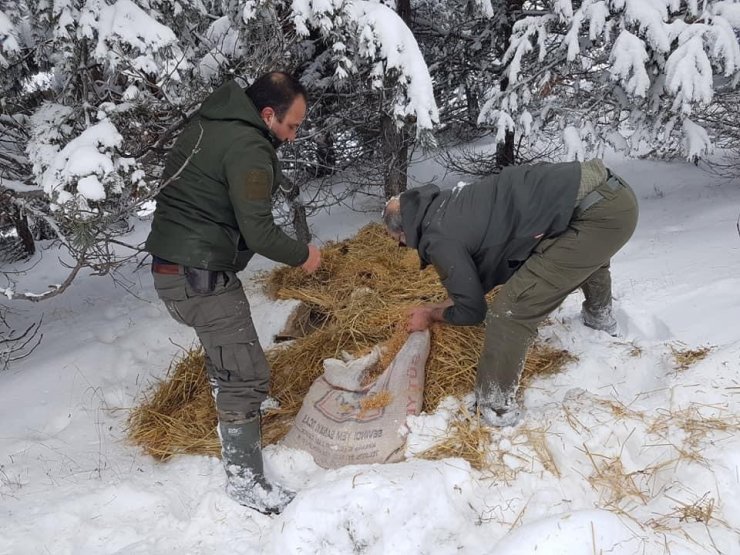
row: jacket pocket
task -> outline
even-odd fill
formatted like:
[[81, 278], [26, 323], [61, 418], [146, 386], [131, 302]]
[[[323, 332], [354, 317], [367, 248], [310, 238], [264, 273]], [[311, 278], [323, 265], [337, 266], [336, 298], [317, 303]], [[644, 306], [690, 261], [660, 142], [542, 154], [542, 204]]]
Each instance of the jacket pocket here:
[[517, 270], [529, 257], [540, 242], [542, 241], [533, 237], [527, 237], [518, 239], [512, 243], [511, 247], [506, 254], [506, 262], [510, 270]]
[[248, 326], [238, 331], [209, 334], [201, 338], [219, 373], [221, 380], [230, 381], [245, 381], [262, 383], [269, 381], [269, 366], [253, 326]]
[[554, 244], [557, 240], [559, 236], [554, 237], [548, 237], [541, 240], [536, 246], [532, 252], [535, 254], [542, 254]]

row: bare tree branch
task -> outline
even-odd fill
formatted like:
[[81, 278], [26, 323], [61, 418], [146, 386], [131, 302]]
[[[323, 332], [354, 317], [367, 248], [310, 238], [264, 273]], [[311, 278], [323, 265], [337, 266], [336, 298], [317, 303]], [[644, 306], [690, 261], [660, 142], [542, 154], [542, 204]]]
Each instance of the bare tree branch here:
[[28, 293], [13, 293], [11, 298], [14, 300], [24, 300], [34, 302], [45, 300], [58, 295], [62, 293], [70, 286], [81, 269], [86, 266], [84, 259], [83, 261], [78, 262], [63, 282], [56, 286], [51, 286], [52, 288], [45, 292], [40, 294]]
[[[41, 324], [41, 319], [39, 321], [29, 325], [23, 333], [16, 336], [13, 330], [5, 333], [0, 333], [0, 370], [5, 370], [10, 363], [28, 357], [39, 345], [43, 337], [39, 332]], [[2, 322], [6, 328], [8, 327], [7, 323], [3, 318]]]

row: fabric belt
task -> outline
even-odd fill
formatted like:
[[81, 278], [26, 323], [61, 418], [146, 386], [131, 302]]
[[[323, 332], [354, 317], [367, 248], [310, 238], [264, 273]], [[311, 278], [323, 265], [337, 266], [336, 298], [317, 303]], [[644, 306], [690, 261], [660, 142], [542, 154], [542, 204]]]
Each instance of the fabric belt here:
[[153, 273], [165, 274], [170, 275], [178, 275], [183, 273], [183, 267], [179, 264], [173, 263], [155, 256], [154, 255], [151, 267]]
[[[605, 198], [598, 190], [593, 190], [584, 197], [575, 209], [574, 214], [577, 217], [590, 208]], [[615, 191], [624, 186], [621, 180], [609, 171], [608, 172], [608, 177], [605, 184], [612, 190]]]

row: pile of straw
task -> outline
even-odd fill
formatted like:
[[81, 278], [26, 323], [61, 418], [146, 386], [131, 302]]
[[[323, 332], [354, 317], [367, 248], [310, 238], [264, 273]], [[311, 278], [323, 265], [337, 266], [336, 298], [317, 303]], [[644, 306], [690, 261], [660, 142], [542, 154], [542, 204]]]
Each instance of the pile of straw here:
[[[442, 301], [446, 295], [433, 268], [419, 271], [419, 260], [416, 251], [398, 247], [376, 223], [363, 228], [353, 239], [326, 245], [322, 250], [322, 265], [314, 275], [307, 275], [300, 269], [286, 267], [275, 270], [264, 278], [266, 290], [274, 299], [298, 299], [310, 307], [310, 333], [286, 345], [276, 347], [266, 353], [272, 369], [271, 394], [279, 403], [279, 407], [268, 412], [263, 422], [263, 440], [267, 444], [276, 442], [286, 434], [311, 384], [323, 372], [322, 361], [327, 358], [340, 358], [343, 351], [358, 356], [368, 353], [376, 344], [383, 344], [387, 350], [379, 367], [385, 367], [407, 339], [405, 309], [421, 303]], [[130, 419], [130, 437], [154, 457], [165, 458], [177, 453], [199, 453], [218, 454], [219, 447], [215, 432], [216, 417], [207, 380], [204, 375], [202, 352], [196, 350], [187, 354], [149, 398], [133, 410]], [[436, 325], [432, 329], [432, 348], [427, 365], [423, 411], [433, 411], [444, 396], [461, 396], [472, 391], [475, 380], [475, 369], [483, 339], [483, 326], [463, 327]], [[525, 365], [523, 386], [536, 374], [557, 372], [571, 357], [567, 352], [536, 344], [530, 351]]]

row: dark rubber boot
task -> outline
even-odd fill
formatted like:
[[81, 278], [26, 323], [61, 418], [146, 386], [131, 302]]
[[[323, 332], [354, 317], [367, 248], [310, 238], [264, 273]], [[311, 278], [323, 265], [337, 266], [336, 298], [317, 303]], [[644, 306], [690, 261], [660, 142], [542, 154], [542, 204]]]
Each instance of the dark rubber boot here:
[[260, 416], [256, 415], [250, 418], [230, 421], [219, 420], [219, 434], [222, 446], [222, 458], [227, 477], [226, 493], [233, 499], [243, 505], [267, 514], [279, 514], [295, 495], [276, 484], [269, 483], [264, 476], [261, 443]]
[[587, 309], [585, 302], [582, 307], [582, 318], [585, 326], [599, 331], [603, 331], [614, 337], [619, 335], [618, 323], [614, 317], [610, 304], [603, 308], [593, 310]]
[[513, 396], [508, 396], [500, 395], [494, 398], [490, 398], [485, 401], [478, 401], [477, 405], [480, 415], [486, 424], [493, 427], [512, 427], [518, 425], [523, 418], [523, 412]]

